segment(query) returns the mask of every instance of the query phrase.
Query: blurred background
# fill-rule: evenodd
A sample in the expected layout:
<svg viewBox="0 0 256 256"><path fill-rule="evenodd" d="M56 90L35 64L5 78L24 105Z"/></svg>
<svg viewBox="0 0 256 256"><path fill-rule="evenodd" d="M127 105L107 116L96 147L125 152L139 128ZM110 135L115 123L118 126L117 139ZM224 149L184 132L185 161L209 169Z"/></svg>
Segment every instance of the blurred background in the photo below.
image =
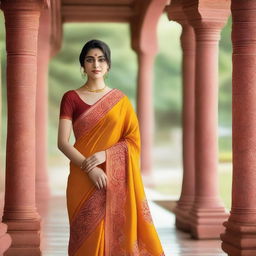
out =
<svg viewBox="0 0 256 256"><path fill-rule="evenodd" d="M48 91L49 98L48 113L49 118L48 125L48 161L50 182L53 194L65 194L66 180L69 170L69 161L57 147L57 136L60 101L64 93L69 90L78 88L83 85L85 81L81 76L78 58L81 50L85 42L91 39L99 39L104 41L110 46L112 54L112 67L106 82L109 87L121 89L130 99L136 108L136 89L137 58L130 46L130 33L128 24L123 23L69 23L64 25L62 50L50 61ZM179 24L169 21L165 13L163 14L158 25L158 40L159 50L155 60L154 71L154 99L155 123L153 161L153 175L155 183L155 190L164 195L178 199L180 194L182 178L182 155L181 102L182 89L181 70L181 55L180 38L181 28ZM219 65L219 177L220 193L226 207L230 210L232 169L231 162L232 157L231 150L231 124L232 120L231 111L231 50L231 23L230 20L222 31L220 44ZM1 163L1 192L4 187L5 158L7 114L6 105L6 59L4 19L0 15L0 33L2 88ZM72 133L71 144L75 141Z"/></svg>

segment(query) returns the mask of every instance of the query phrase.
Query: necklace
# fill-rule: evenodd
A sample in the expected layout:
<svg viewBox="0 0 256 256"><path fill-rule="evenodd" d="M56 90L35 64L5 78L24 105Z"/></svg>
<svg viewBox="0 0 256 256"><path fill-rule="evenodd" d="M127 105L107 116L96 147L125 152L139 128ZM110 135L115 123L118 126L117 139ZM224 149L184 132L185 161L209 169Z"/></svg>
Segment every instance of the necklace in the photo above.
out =
<svg viewBox="0 0 256 256"><path fill-rule="evenodd" d="M97 89L93 90L91 89L86 85L83 87L87 88L85 89L91 92L99 92L103 91L106 87L106 85L102 88L101 89Z"/></svg>

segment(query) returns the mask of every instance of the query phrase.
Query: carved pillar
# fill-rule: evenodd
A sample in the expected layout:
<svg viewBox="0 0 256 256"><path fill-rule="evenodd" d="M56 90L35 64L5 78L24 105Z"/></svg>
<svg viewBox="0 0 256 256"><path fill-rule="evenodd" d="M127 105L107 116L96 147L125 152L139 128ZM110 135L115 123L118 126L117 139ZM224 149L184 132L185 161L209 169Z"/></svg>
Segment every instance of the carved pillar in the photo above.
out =
<svg viewBox="0 0 256 256"><path fill-rule="evenodd" d="M183 95L182 100L183 107L182 112L182 127L183 131L182 135L183 153L183 178L180 198L175 209L176 221L176 227L185 231L190 231L189 214L194 201L195 181L195 167L194 152L195 148L194 143L195 126L194 128L195 120L194 106L195 96L195 37L193 28L188 24L187 19L182 8L180 1L171 1L171 5L166 8L168 14L168 18L177 22L182 26L181 42L182 52L183 53L182 60Z"/></svg>
<svg viewBox="0 0 256 256"><path fill-rule="evenodd" d="M48 138L47 134L48 114L48 69L50 54L50 34L51 30L50 9L43 9L41 12L39 30L38 41L37 76L36 104L36 204L41 215L45 214L47 210L47 203L50 196L50 190L49 185L47 160Z"/></svg>
<svg viewBox="0 0 256 256"><path fill-rule="evenodd" d="M7 225L3 223L0 223L0 255L2 256L10 246L11 244L11 238L9 234L7 234Z"/></svg>
<svg viewBox="0 0 256 256"><path fill-rule="evenodd" d="M183 177L181 194L175 210L176 216L176 226L181 229L186 231L190 230L189 216L189 212L193 204L194 199L195 185L195 179L194 140L195 126L194 128L195 119L194 110L195 82L195 44L194 31L192 27L188 25L183 25L182 28L181 42L183 53L182 69L183 77L183 100L182 121L183 135L182 133L183 156Z"/></svg>
<svg viewBox="0 0 256 256"><path fill-rule="evenodd" d="M3 207L4 203L3 202L2 191L0 191L0 197L1 195L0 202L0 241L0 255L4 255L3 254L10 246L11 242L11 238L9 234L7 234L7 225L3 223L2 222L2 215ZM4 175L0 174L1 182L1 187L4 187ZM0 113L2 113L2 94L0 89L0 99L1 103L0 108ZM1 87L2 85L2 81L1 68L0 69L0 77ZM2 124L1 119L0 121L0 130L2 126ZM0 146L1 144L1 137L0 139ZM0 62L0 67L1 67L1 63ZM3 150L2 147L1 150Z"/></svg>
<svg viewBox="0 0 256 256"><path fill-rule="evenodd" d="M194 1L192 5L190 0L184 0L184 11L195 31L196 43L196 62L195 85L195 197L193 206L190 212L191 235L197 239L206 238L218 238L223 228L222 223L228 216L219 197L217 177L218 161L218 137L217 133L218 109L218 44L220 37L220 32L229 15L229 1L217 1L213 7L209 1Z"/></svg>
<svg viewBox="0 0 256 256"><path fill-rule="evenodd" d="M153 51L141 52L143 51L137 51L138 59L138 71L137 102L137 112L140 125L141 143L142 147L141 154L141 167L143 174L148 175L152 172L152 156L153 141L154 131L154 118L153 93L153 79L155 52Z"/></svg>
<svg viewBox="0 0 256 256"><path fill-rule="evenodd" d="M40 217L37 212L35 204L35 120L36 98L37 70L37 43L40 11L42 7L42 1L2 1L2 8L4 12L6 29L7 70L7 95L8 113L7 136L6 163L6 175L5 200L3 220L8 226L8 232L11 236L13 241L11 246L5 254L7 256L35 256L41 255L40 248Z"/></svg>
<svg viewBox="0 0 256 256"><path fill-rule="evenodd" d="M224 223L226 229L224 234L221 235L223 250L230 256L247 256L256 255L256 185L256 174L255 170L256 164L256 121L255 117L256 113L256 72L256 2L252 0L242 1L236 0L232 0L231 8L233 25L232 30L233 55L232 92L233 102L232 111L233 125L232 123L233 145L233 172L232 195L232 204L231 213L228 221Z"/></svg>
<svg viewBox="0 0 256 256"><path fill-rule="evenodd" d="M153 147L154 121L153 81L154 59L158 49L157 42L157 24L166 4L166 0L153 0L149 1L142 1L139 8L130 23L131 28L132 48L137 53L138 59L137 100L137 112L140 125L141 143L141 169L143 174L149 178L148 180L144 179L148 184L153 185L154 181L149 179L152 172L152 160L153 156L152 151Z"/></svg>

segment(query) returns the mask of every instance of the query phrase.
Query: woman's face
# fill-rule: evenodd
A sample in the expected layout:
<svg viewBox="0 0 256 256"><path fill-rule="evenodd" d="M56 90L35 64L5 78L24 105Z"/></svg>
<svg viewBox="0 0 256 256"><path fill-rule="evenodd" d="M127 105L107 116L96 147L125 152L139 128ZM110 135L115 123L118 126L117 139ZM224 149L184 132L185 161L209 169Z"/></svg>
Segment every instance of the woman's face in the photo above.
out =
<svg viewBox="0 0 256 256"><path fill-rule="evenodd" d="M108 71L109 66L108 65L107 61L101 49L97 48L92 48L94 49L90 49L85 57L84 63L84 67L85 71L90 78L94 79L103 78L103 77Z"/></svg>

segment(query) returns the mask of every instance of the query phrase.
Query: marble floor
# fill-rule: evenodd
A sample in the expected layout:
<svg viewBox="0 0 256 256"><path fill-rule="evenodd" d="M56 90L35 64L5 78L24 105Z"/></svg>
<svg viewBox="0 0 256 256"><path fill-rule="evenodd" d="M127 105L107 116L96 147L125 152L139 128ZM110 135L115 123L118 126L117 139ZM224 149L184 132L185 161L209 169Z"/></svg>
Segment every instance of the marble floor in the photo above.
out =
<svg viewBox="0 0 256 256"><path fill-rule="evenodd" d="M208 240L200 241L191 239L189 234L176 230L174 225L175 221L174 215L151 201L149 203L153 219L162 243L166 256L225 256L226 254L222 252L220 245L222 243L218 240ZM50 199L47 217L43 218L42 225L43 230L41 234L42 238L41 248L43 256L67 256L67 248L69 232L65 197L62 195L55 195Z"/></svg>

